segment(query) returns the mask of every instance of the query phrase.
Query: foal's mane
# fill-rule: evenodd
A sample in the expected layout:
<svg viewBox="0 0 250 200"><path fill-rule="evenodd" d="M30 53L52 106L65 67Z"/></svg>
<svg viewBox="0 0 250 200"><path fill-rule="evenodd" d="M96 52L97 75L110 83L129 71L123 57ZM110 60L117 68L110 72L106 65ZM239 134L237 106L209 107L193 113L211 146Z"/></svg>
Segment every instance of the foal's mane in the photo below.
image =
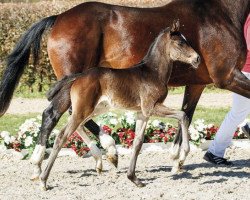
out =
<svg viewBox="0 0 250 200"><path fill-rule="evenodd" d="M168 32L170 32L170 27L166 27L168 28L163 29L154 40L151 44L147 52L147 53L142 60L143 61L141 61L137 64L133 66L136 67L137 67L147 63L155 48L158 43L159 43L160 39L163 35L164 34Z"/></svg>

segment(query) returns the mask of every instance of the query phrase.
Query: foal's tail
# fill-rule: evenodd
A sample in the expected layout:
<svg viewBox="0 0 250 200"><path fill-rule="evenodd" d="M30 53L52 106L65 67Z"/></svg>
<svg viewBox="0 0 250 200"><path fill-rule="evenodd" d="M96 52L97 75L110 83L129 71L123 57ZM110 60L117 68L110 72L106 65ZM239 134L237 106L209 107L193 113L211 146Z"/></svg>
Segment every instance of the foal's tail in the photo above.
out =
<svg viewBox="0 0 250 200"><path fill-rule="evenodd" d="M47 95L47 99L50 101L52 101L55 96L59 93L61 92L59 91L67 92L64 90L68 90L68 93L71 86L75 80L79 77L84 75L84 73L77 73L79 74L75 74L68 76L66 76L59 81L57 81L53 87L48 91Z"/></svg>
<svg viewBox="0 0 250 200"><path fill-rule="evenodd" d="M3 74L3 78L0 87L0 117L7 111L15 89L18 83L26 65L28 64L31 51L32 50L34 61L34 65L38 60L40 49L40 44L42 36L45 30L53 26L57 16L51 16L41 20L40 22L34 24L22 37L16 45L15 49L12 52L7 59L7 66Z"/></svg>

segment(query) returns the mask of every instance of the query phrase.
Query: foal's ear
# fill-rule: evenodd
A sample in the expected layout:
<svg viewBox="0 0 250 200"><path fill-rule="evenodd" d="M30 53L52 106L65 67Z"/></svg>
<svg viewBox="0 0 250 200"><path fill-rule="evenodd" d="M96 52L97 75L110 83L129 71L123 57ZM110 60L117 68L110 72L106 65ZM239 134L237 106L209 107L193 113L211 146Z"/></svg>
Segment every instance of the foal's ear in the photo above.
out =
<svg viewBox="0 0 250 200"><path fill-rule="evenodd" d="M171 32L175 32L179 31L180 24L179 19L178 20L174 20L171 30Z"/></svg>

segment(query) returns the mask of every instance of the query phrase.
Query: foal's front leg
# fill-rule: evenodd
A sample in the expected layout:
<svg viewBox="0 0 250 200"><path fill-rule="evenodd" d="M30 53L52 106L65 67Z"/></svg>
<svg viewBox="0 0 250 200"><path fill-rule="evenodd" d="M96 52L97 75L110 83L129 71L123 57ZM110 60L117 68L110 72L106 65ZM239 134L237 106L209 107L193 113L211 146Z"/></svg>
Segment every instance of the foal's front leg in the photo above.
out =
<svg viewBox="0 0 250 200"><path fill-rule="evenodd" d="M182 133L182 142L180 143L173 143L172 150L171 154L174 161L174 165L172 169L172 173L174 174L180 171L181 167L182 167L187 156L190 150L189 142L188 129L188 120L185 113L182 111L178 111L168 108L165 106L161 104L156 104L155 107L154 111L154 115L161 117L166 117L178 119L181 125ZM182 147L181 149L179 148Z"/></svg>
<svg viewBox="0 0 250 200"><path fill-rule="evenodd" d="M148 119L148 117L145 117L142 113L138 113L137 115L136 128L136 135L135 139L133 143L132 156L130 161L130 165L127 174L128 179L132 181L134 183L139 187L141 187L146 186L136 177L135 172L135 170L137 158L142 146L144 139L144 131L145 131Z"/></svg>
<svg viewBox="0 0 250 200"><path fill-rule="evenodd" d="M81 122L81 120L75 120L72 115L71 117L65 128L63 128L57 137L54 144L51 154L50 154L48 163L46 167L43 171L40 177L40 181L42 190L46 190L47 189L46 184L49 174L55 161L58 154L62 147L66 142L67 138L68 137L75 131L80 124Z"/></svg>

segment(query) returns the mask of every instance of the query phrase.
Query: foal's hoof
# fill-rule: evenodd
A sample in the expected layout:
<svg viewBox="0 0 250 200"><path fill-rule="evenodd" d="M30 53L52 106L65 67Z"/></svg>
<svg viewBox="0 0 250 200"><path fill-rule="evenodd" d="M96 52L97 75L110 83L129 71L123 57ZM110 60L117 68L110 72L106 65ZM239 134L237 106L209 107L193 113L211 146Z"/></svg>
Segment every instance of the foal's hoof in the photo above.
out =
<svg viewBox="0 0 250 200"><path fill-rule="evenodd" d="M116 153L115 155L109 156L107 156L109 162L113 164L117 169L118 165L118 156Z"/></svg>
<svg viewBox="0 0 250 200"><path fill-rule="evenodd" d="M40 178L40 187L41 191L47 191L47 189L46 182L41 180Z"/></svg>
<svg viewBox="0 0 250 200"><path fill-rule="evenodd" d="M38 181L39 179L39 175L37 175L33 174L30 178L31 181Z"/></svg>
<svg viewBox="0 0 250 200"><path fill-rule="evenodd" d="M146 186L147 185L139 181L139 183L135 183L137 187L140 187L141 188Z"/></svg>
<svg viewBox="0 0 250 200"><path fill-rule="evenodd" d="M137 187L143 187L146 185L140 181L137 177L128 175L129 176L127 176L129 180L133 182Z"/></svg>
<svg viewBox="0 0 250 200"><path fill-rule="evenodd" d="M98 168L96 168L97 173L100 175L101 175L102 171L102 169Z"/></svg>

